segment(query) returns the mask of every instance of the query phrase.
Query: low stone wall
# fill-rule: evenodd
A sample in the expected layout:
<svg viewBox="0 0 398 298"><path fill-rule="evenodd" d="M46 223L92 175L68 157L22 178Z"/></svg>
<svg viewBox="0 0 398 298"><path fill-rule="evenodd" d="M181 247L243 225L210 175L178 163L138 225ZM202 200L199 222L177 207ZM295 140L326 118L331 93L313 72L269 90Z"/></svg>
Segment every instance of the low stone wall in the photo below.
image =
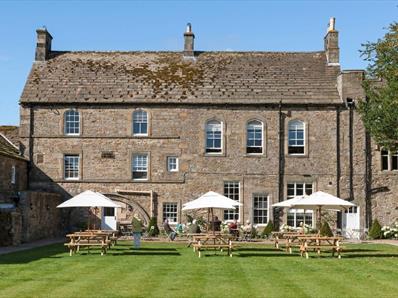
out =
<svg viewBox="0 0 398 298"><path fill-rule="evenodd" d="M21 192L19 206L18 206L22 216L22 225L21 242L29 242L41 239L58 237L64 234L63 219L60 210L55 207L62 202L61 196L57 194L53 193L29 191Z"/></svg>

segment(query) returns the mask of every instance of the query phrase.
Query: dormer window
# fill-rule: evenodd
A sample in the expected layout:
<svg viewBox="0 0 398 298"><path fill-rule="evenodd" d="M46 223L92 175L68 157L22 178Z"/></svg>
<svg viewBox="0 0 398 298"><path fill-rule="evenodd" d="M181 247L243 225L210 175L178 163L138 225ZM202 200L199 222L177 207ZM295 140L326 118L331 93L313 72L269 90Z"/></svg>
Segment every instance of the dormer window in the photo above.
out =
<svg viewBox="0 0 398 298"><path fill-rule="evenodd" d="M64 131L65 135L80 135L80 115L78 111L74 110L70 109L72 110L67 110L64 115Z"/></svg>

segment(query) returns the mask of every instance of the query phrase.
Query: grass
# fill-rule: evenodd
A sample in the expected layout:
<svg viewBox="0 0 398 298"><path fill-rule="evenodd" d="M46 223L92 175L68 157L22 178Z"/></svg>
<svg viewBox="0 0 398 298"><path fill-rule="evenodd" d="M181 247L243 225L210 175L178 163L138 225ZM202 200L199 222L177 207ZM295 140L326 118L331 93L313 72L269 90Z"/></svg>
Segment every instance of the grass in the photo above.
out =
<svg viewBox="0 0 398 298"><path fill-rule="evenodd" d="M95 250L88 255L84 251L70 258L62 244L58 244L16 253L0 256L0 297L7 297L278 297L369 297L377 295L384 297L396 297L398 290L398 247L378 244L368 244L346 245L347 249L342 259L332 258L328 252L319 257L314 256L307 260L296 253L290 255L275 249L271 246L254 244L242 246L231 258L222 253L207 252L200 260L185 244L171 243L144 243L141 250L132 250L131 242L123 241L110 250L107 255L102 257Z"/></svg>

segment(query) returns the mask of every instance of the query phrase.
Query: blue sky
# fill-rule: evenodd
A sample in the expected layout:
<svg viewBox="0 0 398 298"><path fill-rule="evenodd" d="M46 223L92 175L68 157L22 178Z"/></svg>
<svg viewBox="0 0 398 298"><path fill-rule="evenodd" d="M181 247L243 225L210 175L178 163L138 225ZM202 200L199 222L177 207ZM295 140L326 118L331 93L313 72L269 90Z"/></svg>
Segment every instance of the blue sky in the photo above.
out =
<svg viewBox="0 0 398 298"><path fill-rule="evenodd" d="M237 1L84 1L8 1L0 0L0 32L2 41L0 45L0 125L11 124L16 126L19 122L19 98L33 60L36 36L35 29L45 25L53 36L53 50L60 50L181 50L183 45L182 34L187 22L191 22L196 36L195 48L199 50L284 51L308 51L321 50L329 18L336 17L336 26L340 33L341 64L343 69L358 69L367 66L360 57L359 51L362 43L382 37L388 24L398 20L398 1Z"/></svg>

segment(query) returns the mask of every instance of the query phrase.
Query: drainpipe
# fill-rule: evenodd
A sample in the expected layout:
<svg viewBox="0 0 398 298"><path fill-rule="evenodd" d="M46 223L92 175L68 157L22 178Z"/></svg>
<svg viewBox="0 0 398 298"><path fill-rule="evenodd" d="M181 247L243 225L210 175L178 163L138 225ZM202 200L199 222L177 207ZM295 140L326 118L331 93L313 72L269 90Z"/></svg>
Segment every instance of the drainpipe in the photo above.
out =
<svg viewBox="0 0 398 298"><path fill-rule="evenodd" d="M372 164L371 141L371 137L369 132L366 128L365 131L365 224L366 228L370 228L372 222L371 201L372 176ZM367 96L366 98L366 102L368 100Z"/></svg>
<svg viewBox="0 0 398 298"><path fill-rule="evenodd" d="M354 100L351 98L347 98L346 100L348 108L349 108L349 183L350 201L354 200L353 178L354 169L353 166L353 137L354 139L353 132L354 111L355 104Z"/></svg>
<svg viewBox="0 0 398 298"><path fill-rule="evenodd" d="M340 197L340 188L341 168L341 160L340 153L341 155L340 146L340 109L338 106L336 109L336 193L337 197ZM338 211L340 212L337 212L337 228L341 229L342 227L342 212Z"/></svg>
<svg viewBox="0 0 398 298"><path fill-rule="evenodd" d="M284 161L285 163L284 156L284 118L285 116L282 111L282 101L280 101L279 106L279 163L278 186L278 201L280 202L284 200ZM274 208L274 223L277 229L278 227L279 229L280 213L280 209L278 208Z"/></svg>
<svg viewBox="0 0 398 298"><path fill-rule="evenodd" d="M33 166L33 159L34 141L33 137L34 131L34 110L32 106L29 106L29 145L28 143L29 149L29 160L27 170L27 181L28 189L32 188L31 187L31 178L30 180L31 173Z"/></svg>

